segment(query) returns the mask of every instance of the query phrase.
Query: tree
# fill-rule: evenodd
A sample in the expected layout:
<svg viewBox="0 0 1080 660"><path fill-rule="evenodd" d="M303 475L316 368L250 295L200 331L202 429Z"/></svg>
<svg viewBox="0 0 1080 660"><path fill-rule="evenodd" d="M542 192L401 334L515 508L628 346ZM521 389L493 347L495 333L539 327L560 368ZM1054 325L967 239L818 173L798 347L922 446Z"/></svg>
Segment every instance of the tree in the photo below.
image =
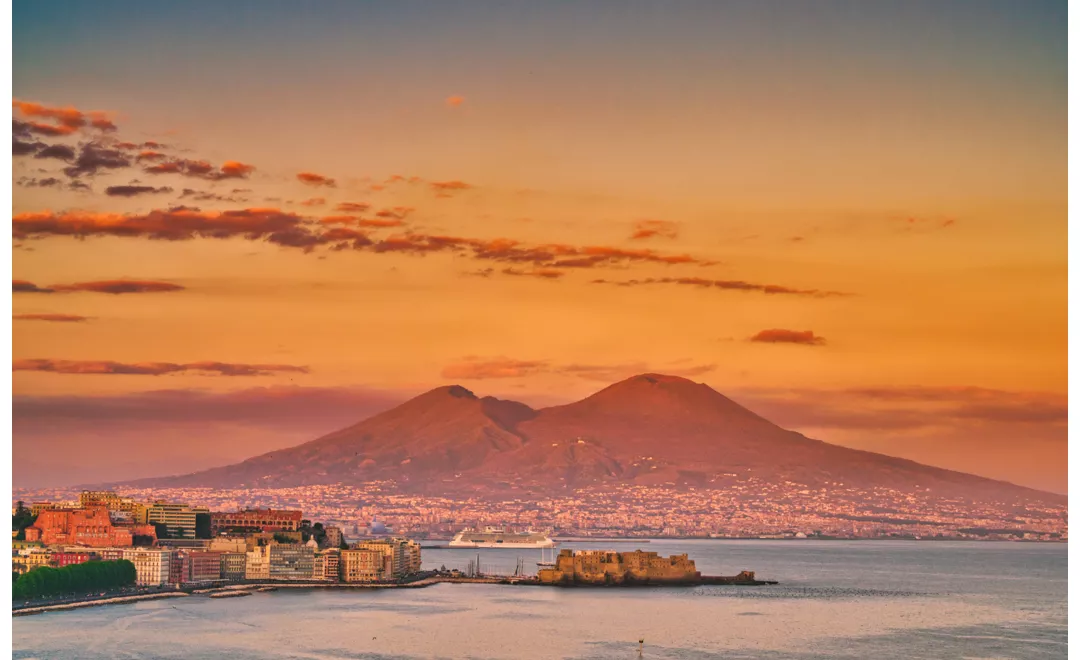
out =
<svg viewBox="0 0 1080 660"><path fill-rule="evenodd" d="M136 569L132 562L125 560L115 561L94 561L57 568L47 566L35 569L19 577L13 584L13 597L26 599L70 593L79 593L104 589L111 589L134 584L136 580Z"/></svg>
<svg viewBox="0 0 1080 660"><path fill-rule="evenodd" d="M211 538L211 519L209 513L195 513L195 538L202 539L207 539Z"/></svg>
<svg viewBox="0 0 1080 660"><path fill-rule="evenodd" d="M288 544L292 544L297 543L296 539L285 534L278 532L274 532L273 539L279 543Z"/></svg>
<svg viewBox="0 0 1080 660"><path fill-rule="evenodd" d="M16 540L25 540L25 528L31 526L36 521L37 516L33 515L30 509L25 506L23 501L18 501L15 512L12 517L12 531L17 533L15 537Z"/></svg>

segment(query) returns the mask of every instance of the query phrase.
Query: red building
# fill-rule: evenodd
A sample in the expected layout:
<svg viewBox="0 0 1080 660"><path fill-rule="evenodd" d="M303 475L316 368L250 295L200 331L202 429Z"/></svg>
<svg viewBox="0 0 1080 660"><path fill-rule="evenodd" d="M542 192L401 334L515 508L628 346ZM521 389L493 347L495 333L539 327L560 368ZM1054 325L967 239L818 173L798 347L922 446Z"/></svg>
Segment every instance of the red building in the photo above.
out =
<svg viewBox="0 0 1080 660"><path fill-rule="evenodd" d="M91 557L90 553L86 552L54 552L51 556L51 563L57 567L62 567L71 565L84 563L90 561Z"/></svg>
<svg viewBox="0 0 1080 660"><path fill-rule="evenodd" d="M211 532L215 535L225 531L238 530L257 532L298 531L302 520L302 511L263 509L249 509L236 512L211 512Z"/></svg>
<svg viewBox="0 0 1080 660"><path fill-rule="evenodd" d="M80 509L44 510L39 515L34 524L25 530L26 541L39 541L47 545L67 544L94 547L132 547L133 533L131 528L116 527L112 523L107 509L103 507L89 507Z"/></svg>
<svg viewBox="0 0 1080 660"><path fill-rule="evenodd" d="M212 581L221 579L221 552L209 551L186 551L187 558L185 567L186 571L184 582L191 582L191 583Z"/></svg>

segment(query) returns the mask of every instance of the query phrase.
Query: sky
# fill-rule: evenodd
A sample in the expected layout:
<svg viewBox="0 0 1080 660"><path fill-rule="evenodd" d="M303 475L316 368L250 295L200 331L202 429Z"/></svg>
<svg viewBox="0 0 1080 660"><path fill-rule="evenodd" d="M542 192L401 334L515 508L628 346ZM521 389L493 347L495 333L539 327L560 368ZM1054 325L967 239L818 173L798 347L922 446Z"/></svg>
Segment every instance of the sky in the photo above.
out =
<svg viewBox="0 0 1080 660"><path fill-rule="evenodd" d="M783 426L816 438L1060 492L1067 489L1067 158L1066 3L1057 2L710 2L646 3L322 2L315 11L284 2L42 3L20 0L13 5L13 452L17 487L172 474L217 465L313 438L437 386L451 384L540 406L572 401L639 372L668 373L702 381Z"/></svg>

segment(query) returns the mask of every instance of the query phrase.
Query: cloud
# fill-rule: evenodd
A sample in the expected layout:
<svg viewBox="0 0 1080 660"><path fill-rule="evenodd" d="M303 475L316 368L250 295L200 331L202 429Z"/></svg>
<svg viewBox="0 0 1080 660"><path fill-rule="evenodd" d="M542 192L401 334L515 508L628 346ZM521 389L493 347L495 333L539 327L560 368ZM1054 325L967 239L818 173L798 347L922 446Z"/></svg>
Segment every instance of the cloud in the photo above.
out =
<svg viewBox="0 0 1080 660"><path fill-rule="evenodd" d="M342 202L336 205L335 210L344 213L361 213L365 212L371 208L371 204L356 202Z"/></svg>
<svg viewBox="0 0 1080 660"><path fill-rule="evenodd" d="M174 190L170 187L162 187L124 185L120 186L113 186L107 187L105 193L109 196L132 197L144 194L153 194L170 193Z"/></svg>
<svg viewBox="0 0 1080 660"><path fill-rule="evenodd" d="M16 99L12 102L12 107L25 117L32 117L52 120L55 124L36 124L40 131L54 131L54 135L66 135L89 126L95 129L106 132L115 131L116 127L110 118L109 113L101 111L81 111L73 107L50 107L39 103L23 101Z"/></svg>
<svg viewBox="0 0 1080 660"><path fill-rule="evenodd" d="M761 343L782 343L797 344L815 346L825 345L827 341L823 337L817 336L811 331L799 331L783 329L769 329L761 331L749 338L749 341Z"/></svg>
<svg viewBox="0 0 1080 660"><path fill-rule="evenodd" d="M153 293L168 292L184 290L183 286L168 282L124 279L125 280L108 280L52 285L47 288L38 286L31 282L24 280L13 280L13 293L54 293L91 292L112 294L145 293Z"/></svg>
<svg viewBox="0 0 1080 660"><path fill-rule="evenodd" d="M176 373L193 372L215 373L222 376L256 376L271 375L275 373L309 373L308 368L303 366L272 364L249 364L216 362L172 363L161 362L147 363L123 363L110 361L78 360L23 359L13 361L13 371L32 371L65 374L90 375L145 375L156 376Z"/></svg>
<svg viewBox="0 0 1080 660"><path fill-rule="evenodd" d="M356 224L361 227L380 228L400 227L404 224L401 219L388 219L377 218L373 219L359 219Z"/></svg>
<svg viewBox="0 0 1080 660"><path fill-rule="evenodd" d="M165 153L152 150L143 150L136 156L136 160L140 162L143 161L156 161L163 160L168 157ZM136 145L132 145L134 148Z"/></svg>
<svg viewBox="0 0 1080 660"><path fill-rule="evenodd" d="M499 378L517 378L545 372L549 369L549 363L545 361L518 360L502 357L484 360L474 359L448 365L440 372L443 378L454 379L475 380Z"/></svg>
<svg viewBox="0 0 1080 660"><path fill-rule="evenodd" d="M336 183L334 179L316 173L308 172L301 172L296 175L296 177L300 182L314 187L318 187L322 186L331 188L336 187Z"/></svg>
<svg viewBox="0 0 1080 660"><path fill-rule="evenodd" d="M446 103L448 107L455 108L460 106L464 103L465 99L463 96L457 95L453 95L446 98Z"/></svg>
<svg viewBox="0 0 1080 660"><path fill-rule="evenodd" d="M53 289L39 287L34 283L24 280L12 280L12 289L13 293L54 293Z"/></svg>
<svg viewBox="0 0 1080 660"><path fill-rule="evenodd" d="M1008 391L976 387L942 387L898 386L887 387L832 389L801 389L767 388L749 389L735 394L740 402L775 422L788 427L866 431L908 430L960 426L970 429L972 424L994 427L1001 424L1058 426L1065 430L1068 424L1068 395L1038 392Z"/></svg>
<svg viewBox="0 0 1080 660"><path fill-rule="evenodd" d="M207 191L202 191L186 188L181 191L180 199L191 199L195 201L208 201L234 203L241 203L247 200L242 198L223 195ZM245 189L235 189L233 193L241 192Z"/></svg>
<svg viewBox="0 0 1080 660"><path fill-rule="evenodd" d="M751 283L737 280L716 280L692 277L682 278L650 278L639 280L611 281L603 279L592 280L592 283L628 287L654 285L680 285L727 290L757 292L774 295L786 295L816 297L820 298L846 296L851 294L833 291L812 289L798 289L780 285Z"/></svg>
<svg viewBox="0 0 1080 660"><path fill-rule="evenodd" d="M122 151L98 142L90 142L80 146L79 152L72 165L63 170L70 177L75 178L85 174L96 175L100 169L117 169L130 167L132 163L129 157Z"/></svg>
<svg viewBox="0 0 1080 660"><path fill-rule="evenodd" d="M250 239L265 238L274 242L274 237L283 232L296 231L304 221L300 216L275 209L247 209L218 212L206 212L181 208L180 209L156 210L149 213L128 215L74 211L57 214L49 212L17 214L13 218L13 236L19 237L61 235L81 237L96 236L122 236L169 240L189 240L196 237L219 238L244 237Z"/></svg>
<svg viewBox="0 0 1080 660"><path fill-rule="evenodd" d="M450 181L432 182L428 185L436 192L436 197L449 197L456 193L471 189L475 186L455 179Z"/></svg>
<svg viewBox="0 0 1080 660"><path fill-rule="evenodd" d="M69 162L75 159L76 155L75 149L71 146L59 144L55 144L46 146L35 154L35 157L40 159L49 158L57 159Z"/></svg>
<svg viewBox="0 0 1080 660"><path fill-rule="evenodd" d="M318 197L320 198L310 198L306 200L299 202L300 205L310 207L318 206L322 206L326 204L325 198Z"/></svg>
<svg viewBox="0 0 1080 660"><path fill-rule="evenodd" d="M42 179L22 177L18 180L18 184L27 187L63 187L63 182L59 179L52 177L42 178Z"/></svg>
<svg viewBox="0 0 1080 660"><path fill-rule="evenodd" d="M565 275L565 271L554 269L536 269L528 271L519 270L511 267L508 267L501 270L502 274L514 276L524 276L552 280L560 278Z"/></svg>
<svg viewBox="0 0 1080 660"><path fill-rule="evenodd" d="M677 223L659 220L643 220L636 223L631 238L637 240L646 239L656 237L661 237L675 239L678 234L678 227Z"/></svg>
<svg viewBox="0 0 1080 660"><path fill-rule="evenodd" d="M28 313L24 314L13 314L12 320L27 320L57 322L83 322L89 320L91 317L70 314L48 313Z"/></svg>
<svg viewBox="0 0 1080 660"><path fill-rule="evenodd" d="M352 244L339 243L342 232L327 230L326 224L344 224L344 216L331 216L333 221L319 221L272 208L260 208L206 212L191 208L182 207L128 215L74 211L55 213L49 211L16 214L12 220L13 238L60 236L86 237L93 236L137 237L167 240L189 240L199 237L225 239L237 237L249 240L264 240L281 246L301 248L307 251L326 245L336 249L364 249L377 253L400 253L419 255L440 252L456 254L477 260L529 265L544 269L588 268L643 263L708 266L716 263L686 255L669 255L646 249L632 250L607 246L576 246L561 244L526 245L510 238L481 239L410 232L373 241L364 236L354 235ZM368 227L396 226L397 220L357 220L356 224ZM777 288L773 293L785 292Z"/></svg>
<svg viewBox="0 0 1080 660"><path fill-rule="evenodd" d="M31 141L21 140L16 137L13 137L13 143L12 156L23 156L33 154L46 146L45 144L37 141Z"/></svg>
<svg viewBox="0 0 1080 660"><path fill-rule="evenodd" d="M375 215L379 218L390 219L403 220L409 216L415 209L411 207L397 206L398 207L380 209Z"/></svg>
<svg viewBox="0 0 1080 660"><path fill-rule="evenodd" d="M660 372L667 374L687 377L701 375L715 370L716 364L693 365L684 367L669 366L662 369L656 369L643 362L604 365L598 364L559 364L546 360L528 360L514 359L501 356L492 358L466 357L462 361L445 366L441 375L448 379L475 380L517 378L546 374L563 375L604 382L615 382L641 373Z"/></svg>
<svg viewBox="0 0 1080 660"><path fill-rule="evenodd" d="M225 161L219 170L207 161L184 159L170 159L146 167L142 170L149 174L176 174L188 177L217 181L229 179L246 179L251 172L255 170L254 166L234 161Z"/></svg>

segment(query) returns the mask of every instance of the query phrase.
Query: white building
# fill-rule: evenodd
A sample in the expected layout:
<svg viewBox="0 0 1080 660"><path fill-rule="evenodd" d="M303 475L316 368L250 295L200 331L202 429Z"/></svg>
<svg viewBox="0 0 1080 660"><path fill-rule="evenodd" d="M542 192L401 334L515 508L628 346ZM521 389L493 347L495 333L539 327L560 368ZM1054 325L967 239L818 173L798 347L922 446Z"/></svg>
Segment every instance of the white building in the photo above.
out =
<svg viewBox="0 0 1080 660"><path fill-rule="evenodd" d="M154 586L165 585L169 579L171 554L169 550L160 550L144 548L124 549L122 559L130 561L134 564L136 571L136 584L142 586Z"/></svg>

